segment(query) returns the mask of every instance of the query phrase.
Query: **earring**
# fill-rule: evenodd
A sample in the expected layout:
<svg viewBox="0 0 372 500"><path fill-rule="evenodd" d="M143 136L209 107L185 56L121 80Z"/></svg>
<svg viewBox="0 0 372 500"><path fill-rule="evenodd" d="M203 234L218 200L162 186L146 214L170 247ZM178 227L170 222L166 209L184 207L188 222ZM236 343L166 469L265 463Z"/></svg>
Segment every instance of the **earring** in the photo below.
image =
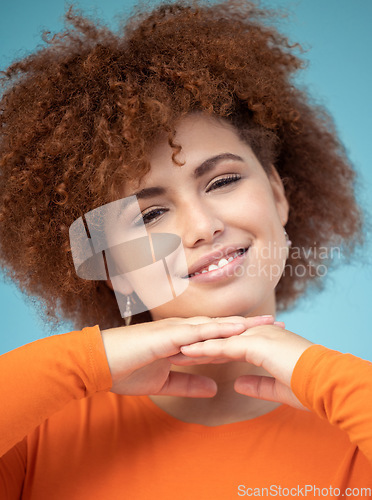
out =
<svg viewBox="0 0 372 500"><path fill-rule="evenodd" d="M130 295L127 296L126 309L124 313L124 317L125 325L128 326L130 325L132 316L131 304L131 300Z"/></svg>
<svg viewBox="0 0 372 500"><path fill-rule="evenodd" d="M288 252L291 247L292 245L292 242L289 238L288 234L284 228L283 227L285 237L288 250Z"/></svg>

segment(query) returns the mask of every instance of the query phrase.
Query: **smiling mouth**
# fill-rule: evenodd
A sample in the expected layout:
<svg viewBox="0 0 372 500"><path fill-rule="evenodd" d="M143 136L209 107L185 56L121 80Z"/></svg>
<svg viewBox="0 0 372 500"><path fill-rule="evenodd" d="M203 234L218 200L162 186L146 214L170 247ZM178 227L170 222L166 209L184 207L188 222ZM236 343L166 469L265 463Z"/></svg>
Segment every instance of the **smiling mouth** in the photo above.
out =
<svg viewBox="0 0 372 500"><path fill-rule="evenodd" d="M183 278L191 278L200 274L204 274L220 269L224 267L237 258L243 255L247 252L248 248L242 248L225 256L220 259L215 261L196 272L188 275Z"/></svg>

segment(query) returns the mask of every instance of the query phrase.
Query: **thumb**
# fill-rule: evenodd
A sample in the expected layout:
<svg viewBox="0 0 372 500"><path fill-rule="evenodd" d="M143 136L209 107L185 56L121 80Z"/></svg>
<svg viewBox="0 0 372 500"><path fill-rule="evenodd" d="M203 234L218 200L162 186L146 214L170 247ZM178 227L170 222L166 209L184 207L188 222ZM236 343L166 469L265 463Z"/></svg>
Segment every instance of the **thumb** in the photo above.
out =
<svg viewBox="0 0 372 500"><path fill-rule="evenodd" d="M191 397L202 398L215 396L217 392L217 385L215 381L209 377L173 371L170 371L167 380L157 395L163 395L185 397Z"/></svg>
<svg viewBox="0 0 372 500"><path fill-rule="evenodd" d="M235 391L241 394L249 396L254 398L277 402L286 404L299 409L306 409L297 398L289 387L280 382L277 379L267 376L249 375L245 375L237 378L234 384Z"/></svg>

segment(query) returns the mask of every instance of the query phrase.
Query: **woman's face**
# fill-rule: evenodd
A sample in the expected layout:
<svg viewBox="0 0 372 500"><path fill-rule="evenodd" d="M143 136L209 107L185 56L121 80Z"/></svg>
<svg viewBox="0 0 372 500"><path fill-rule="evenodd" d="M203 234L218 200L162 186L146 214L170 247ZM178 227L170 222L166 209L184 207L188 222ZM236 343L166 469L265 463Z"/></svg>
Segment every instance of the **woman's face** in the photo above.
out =
<svg viewBox="0 0 372 500"><path fill-rule="evenodd" d="M249 315L273 313L275 308L274 290L284 269L287 250L283 227L287 221L288 207L281 182L275 170L268 176L247 144L241 141L232 126L226 122L195 113L182 120L178 126L175 142L183 147L177 159L185 163L181 167L174 164L172 160L173 151L166 141L158 144L151 155L151 170L142 180L139 186L127 185L123 196L130 196L141 190L151 188L162 188L148 192L151 196L138 199L147 233L174 233L181 238L188 268L189 282L185 291L172 300L151 310L153 320L171 317ZM133 288L136 292L136 282L131 282L126 292Z"/></svg>

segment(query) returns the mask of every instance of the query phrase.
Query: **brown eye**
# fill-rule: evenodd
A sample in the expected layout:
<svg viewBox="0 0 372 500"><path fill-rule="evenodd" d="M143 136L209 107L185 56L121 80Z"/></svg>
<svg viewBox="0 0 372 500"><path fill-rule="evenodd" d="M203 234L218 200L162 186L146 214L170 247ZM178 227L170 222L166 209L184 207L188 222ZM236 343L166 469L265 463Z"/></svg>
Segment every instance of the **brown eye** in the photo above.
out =
<svg viewBox="0 0 372 500"><path fill-rule="evenodd" d="M157 208L150 210L147 212L142 213L135 221L134 224L137 225L141 225L143 222L145 225L155 221L157 219L164 213L168 211L167 209L161 208Z"/></svg>

